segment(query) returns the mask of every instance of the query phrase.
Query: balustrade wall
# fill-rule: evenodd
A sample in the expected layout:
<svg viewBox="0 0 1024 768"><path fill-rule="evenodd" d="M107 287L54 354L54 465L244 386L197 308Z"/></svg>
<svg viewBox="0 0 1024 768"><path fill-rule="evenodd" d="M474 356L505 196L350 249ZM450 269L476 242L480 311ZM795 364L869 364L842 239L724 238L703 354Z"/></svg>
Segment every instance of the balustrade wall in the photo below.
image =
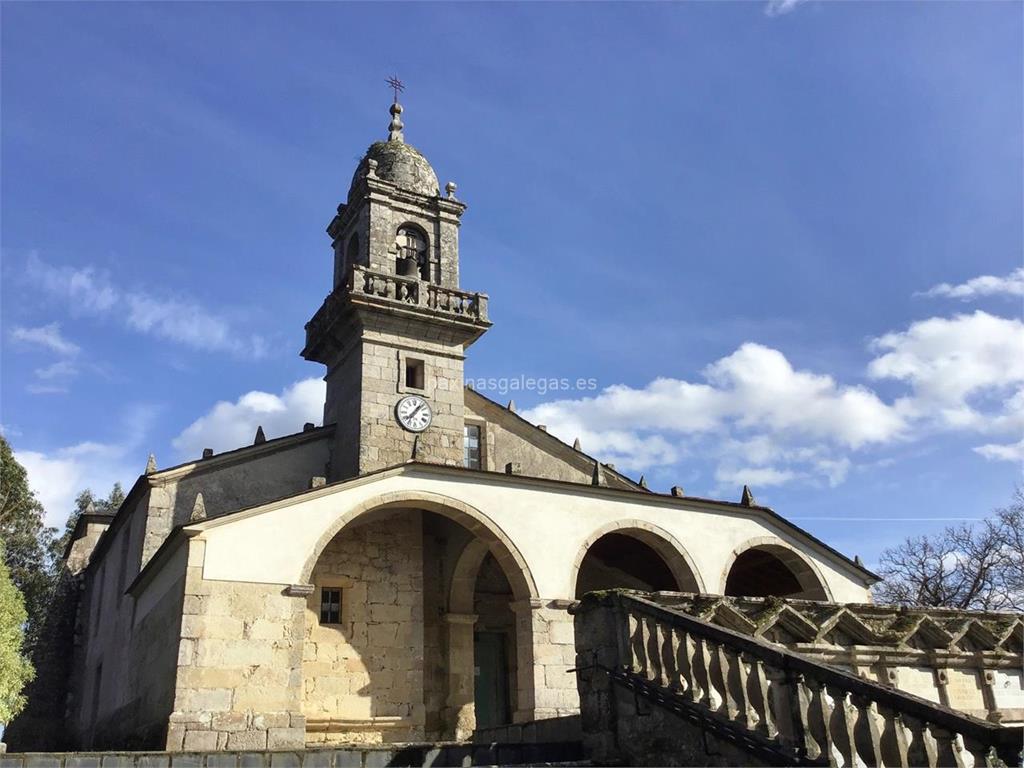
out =
<svg viewBox="0 0 1024 768"><path fill-rule="evenodd" d="M643 764L646 756L629 753L642 739L620 737L636 730L629 720L642 717L642 706L609 714L600 708L618 706L610 687L628 688L636 698L679 715L681 728L686 719L744 746L755 762L852 766L958 766L1019 765L1022 731L979 720L903 692L858 677L774 645L668 609L635 594L588 595L576 610L578 663L585 738L606 758L609 750L620 750L633 764ZM609 738L608 729L615 728L618 738Z"/></svg>

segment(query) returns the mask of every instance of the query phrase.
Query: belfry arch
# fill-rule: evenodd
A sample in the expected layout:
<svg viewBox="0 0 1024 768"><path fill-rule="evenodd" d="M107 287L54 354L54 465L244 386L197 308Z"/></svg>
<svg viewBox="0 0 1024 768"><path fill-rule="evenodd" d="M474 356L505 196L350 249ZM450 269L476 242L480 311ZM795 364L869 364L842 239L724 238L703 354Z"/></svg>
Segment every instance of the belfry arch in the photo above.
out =
<svg viewBox="0 0 1024 768"><path fill-rule="evenodd" d="M833 600L827 584L815 565L790 545L779 539L768 537L759 537L750 540L734 549L723 571L721 585L721 593L728 596L761 597L773 596L815 600Z"/></svg>
<svg viewBox="0 0 1024 768"><path fill-rule="evenodd" d="M454 499L424 493L390 494L363 503L339 516L322 534L302 571L312 588L306 602L303 663L303 709L307 724L307 740L326 744L356 741L395 742L469 737L476 726L478 650L482 629L504 655L494 655L494 669L484 670L496 678L506 696L485 709L493 724L510 723L513 713L530 712L533 704L533 687L517 684L518 656L532 654L530 623L518 622L513 608L538 597L534 581L521 555L497 526L479 511Z"/></svg>
<svg viewBox="0 0 1024 768"><path fill-rule="evenodd" d="M622 520L605 525L590 535L578 553L570 572L570 587L577 598L587 591L620 587L635 588L654 591L704 592L703 581L690 556L680 542L665 530L641 520Z"/></svg>

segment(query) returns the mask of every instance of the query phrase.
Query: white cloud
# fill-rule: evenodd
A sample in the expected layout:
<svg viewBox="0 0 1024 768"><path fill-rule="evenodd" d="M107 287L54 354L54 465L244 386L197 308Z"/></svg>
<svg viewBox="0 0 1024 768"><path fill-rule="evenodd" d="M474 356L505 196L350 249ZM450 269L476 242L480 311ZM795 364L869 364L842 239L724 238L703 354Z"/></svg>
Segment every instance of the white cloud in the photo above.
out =
<svg viewBox="0 0 1024 768"><path fill-rule="evenodd" d="M790 433L808 436L855 448L874 443L887 443L899 437L906 427L903 419L894 408L882 402L875 393L862 387L838 386L831 376L795 370L781 352L757 344L745 343L733 354L714 363L705 370L705 376L717 387L724 397L723 415L733 419L742 427L766 430L770 433Z"/></svg>
<svg viewBox="0 0 1024 768"><path fill-rule="evenodd" d="M78 366L70 360L60 360L45 367L36 369L34 373L38 383L32 383L27 386L28 391L33 394L66 393L72 380L79 374Z"/></svg>
<svg viewBox="0 0 1024 768"><path fill-rule="evenodd" d="M62 380L73 376L77 374L77 367L71 362L66 360L62 360L45 367L35 370L36 377L43 380Z"/></svg>
<svg viewBox="0 0 1024 768"><path fill-rule="evenodd" d="M776 485L799 479L836 485L844 480L851 464L842 452L901 439L908 426L899 411L865 388L838 385L830 376L795 369L780 351L749 342L704 370L705 384L660 377L641 389L616 384L592 398L557 401L540 405L524 413L530 421L547 424L550 431L568 442L580 436L584 449L625 470L641 470L675 463L690 452L717 462L716 480L722 482L747 477L743 482Z"/></svg>
<svg viewBox="0 0 1024 768"><path fill-rule="evenodd" d="M769 0L764 10L767 16L773 17L787 14L795 10L797 6L803 4L807 0Z"/></svg>
<svg viewBox="0 0 1024 768"><path fill-rule="evenodd" d="M734 486L748 485L762 487L782 485L794 480L797 476L793 471L779 469L771 467L745 467L737 469L727 469L720 467L715 471L715 478L717 482Z"/></svg>
<svg viewBox="0 0 1024 768"><path fill-rule="evenodd" d="M107 277L91 267L83 268L49 265L34 254L29 257L26 273L30 282L52 298L62 301L71 312L95 316L109 316L120 320L131 330L176 342L194 349L209 351L228 351L240 356L261 357L267 353L266 341L258 335L247 335L236 330L227 319L209 311L192 299L159 297L141 290L127 290L116 287Z"/></svg>
<svg viewBox="0 0 1024 768"><path fill-rule="evenodd" d="M29 328L18 326L13 328L10 333L11 339L17 342L42 346L60 355L73 356L81 350L77 345L63 337L58 323L54 322L44 326Z"/></svg>
<svg viewBox="0 0 1024 768"><path fill-rule="evenodd" d="M963 283L955 285L943 283L934 286L928 290L917 295L928 297L941 297L959 299L965 301L993 295L1024 296L1024 267L1019 267L1006 276L997 276L985 275L973 278Z"/></svg>
<svg viewBox="0 0 1024 768"><path fill-rule="evenodd" d="M145 455L140 456L136 453L144 441L157 414L157 409L146 405L133 405L126 408L118 420L118 429L123 437L109 442L85 441L49 450L14 449L15 459L25 467L30 487L44 507L46 524L62 529L69 514L73 509L76 496L83 490L90 489L98 495L106 496L116 481L120 482L126 493L145 465Z"/></svg>
<svg viewBox="0 0 1024 768"><path fill-rule="evenodd" d="M770 486L796 482L821 483L835 487L846 480L856 456L873 449L872 461L880 461L877 450L941 431L1019 435L1024 428L1024 323L979 312L946 318L932 317L871 341L875 356L866 366L869 378L894 381L907 387L906 393L888 402L867 387L840 384L830 375L794 368L782 352L750 342L703 369L703 383L661 378L641 388L613 385L594 397L545 403L523 413L530 421L547 424L551 432L568 441L580 435L585 449L626 469L640 470L673 464L689 455L713 462L717 484ZM991 443L974 449L981 455L992 460L1015 460L1023 450L1020 444Z"/></svg>
<svg viewBox="0 0 1024 768"><path fill-rule="evenodd" d="M287 387L280 395L259 391L251 391L234 402L221 401L217 403L204 415L193 422L171 442L182 458L198 458L204 448L212 448L216 453L251 445L258 426L263 426L267 439L299 432L305 422L321 423L325 396L325 384L321 378L308 378Z"/></svg>
<svg viewBox="0 0 1024 768"><path fill-rule="evenodd" d="M81 462L73 458L56 455L50 455L34 451L16 451L14 457L26 470L30 487L46 511L46 521L48 525L61 526L74 506L74 498L82 488L85 477L85 469Z"/></svg>
<svg viewBox="0 0 1024 768"><path fill-rule="evenodd" d="M1016 443L1004 444L987 444L974 448L974 451L989 460L1000 461L1009 461L1019 463L1024 463L1024 439Z"/></svg>
<svg viewBox="0 0 1024 768"><path fill-rule="evenodd" d="M1024 325L1019 320L997 317L981 311L948 318L935 317L912 324L906 331L886 334L872 342L872 348L881 354L868 364L868 375L876 379L893 379L910 384L912 394L897 405L907 418L937 422L947 428L983 430L1010 426L1024 404L1020 390L1024 380Z"/></svg>
<svg viewBox="0 0 1024 768"><path fill-rule="evenodd" d="M29 328L19 326L12 329L9 337L16 343L38 345L65 358L34 371L36 381L27 385L26 390L33 394L66 393L72 380L78 375L78 366L71 360L79 355L80 347L63 337L58 323L54 322L44 326Z"/></svg>

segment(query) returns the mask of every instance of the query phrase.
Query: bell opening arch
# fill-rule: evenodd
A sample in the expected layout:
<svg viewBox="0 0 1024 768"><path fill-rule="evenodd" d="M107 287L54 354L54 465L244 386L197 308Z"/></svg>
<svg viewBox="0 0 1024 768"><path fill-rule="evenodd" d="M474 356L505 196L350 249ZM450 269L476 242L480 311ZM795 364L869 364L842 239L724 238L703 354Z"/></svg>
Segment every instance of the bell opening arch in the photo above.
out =
<svg viewBox="0 0 1024 768"><path fill-rule="evenodd" d="M688 552L676 538L662 528L640 520L622 520L605 525L590 535L579 551L569 574L572 593L577 599L589 591L614 588L630 588L652 591L704 592L704 583Z"/></svg>

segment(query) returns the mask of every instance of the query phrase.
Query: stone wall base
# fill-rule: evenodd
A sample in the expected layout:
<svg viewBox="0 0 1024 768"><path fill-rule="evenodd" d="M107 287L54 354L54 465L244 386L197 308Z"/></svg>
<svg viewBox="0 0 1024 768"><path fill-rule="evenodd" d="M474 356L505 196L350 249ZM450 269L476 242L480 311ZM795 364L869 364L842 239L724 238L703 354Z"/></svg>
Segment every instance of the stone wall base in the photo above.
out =
<svg viewBox="0 0 1024 768"><path fill-rule="evenodd" d="M487 744L452 743L391 745L378 747L268 751L124 752L26 753L0 755L0 768L378 768L389 766L473 766L565 763L580 760L582 755L580 742L512 744L491 743Z"/></svg>
<svg viewBox="0 0 1024 768"><path fill-rule="evenodd" d="M210 750L251 750L255 751L289 749L302 749L305 745L305 718L301 713L273 712L256 714L246 713L222 712L205 714L187 713L175 713L171 715L168 727L166 750L173 752L194 752Z"/></svg>

